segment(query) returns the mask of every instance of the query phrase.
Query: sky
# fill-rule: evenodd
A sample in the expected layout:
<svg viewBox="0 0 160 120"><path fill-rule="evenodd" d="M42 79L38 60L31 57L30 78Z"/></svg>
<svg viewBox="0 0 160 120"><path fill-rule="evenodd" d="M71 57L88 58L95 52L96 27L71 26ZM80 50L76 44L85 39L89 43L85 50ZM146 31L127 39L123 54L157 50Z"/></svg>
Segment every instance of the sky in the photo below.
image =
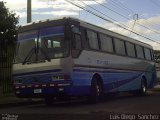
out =
<svg viewBox="0 0 160 120"><path fill-rule="evenodd" d="M84 10L77 7L69 3L64 0L32 0L32 22L36 21L49 19L53 19L66 16L75 17L88 22L105 28L133 38L147 43L153 46L154 49L159 50L160 50L160 0L79 0L69 0L71 1L75 4L93 12L113 22L113 23L101 19L89 13ZM19 15L19 25L24 25L28 23L26 23L27 0L2 0L7 3L6 4L7 8L11 11L15 12L18 17ZM117 24L144 36L144 38L120 27ZM157 42L152 42L155 41Z"/></svg>

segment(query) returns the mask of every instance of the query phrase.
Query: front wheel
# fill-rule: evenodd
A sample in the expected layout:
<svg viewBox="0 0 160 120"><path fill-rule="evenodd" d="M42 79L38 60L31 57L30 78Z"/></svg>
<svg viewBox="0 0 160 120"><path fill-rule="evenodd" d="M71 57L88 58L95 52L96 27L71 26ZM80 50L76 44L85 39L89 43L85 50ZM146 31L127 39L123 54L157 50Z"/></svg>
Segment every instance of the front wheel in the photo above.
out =
<svg viewBox="0 0 160 120"><path fill-rule="evenodd" d="M102 99L103 93L103 89L102 84L99 84L101 83L97 81L99 80L93 79L91 85L91 89L89 97L89 101L92 103L97 103L98 102L101 97Z"/></svg>
<svg viewBox="0 0 160 120"><path fill-rule="evenodd" d="M141 87L139 92L141 96L145 96L147 93L147 85L144 79L142 79L141 83Z"/></svg>
<svg viewBox="0 0 160 120"><path fill-rule="evenodd" d="M131 91L132 94L138 96L143 96L147 95L147 84L145 79L143 77L141 80L141 84L139 89L135 91Z"/></svg>

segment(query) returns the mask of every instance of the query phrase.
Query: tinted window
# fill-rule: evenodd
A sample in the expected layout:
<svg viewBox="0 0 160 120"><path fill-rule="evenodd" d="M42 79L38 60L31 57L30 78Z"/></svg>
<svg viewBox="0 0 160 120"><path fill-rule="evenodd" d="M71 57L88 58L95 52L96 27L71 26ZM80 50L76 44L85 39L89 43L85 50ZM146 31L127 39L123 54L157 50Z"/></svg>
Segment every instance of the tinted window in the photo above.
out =
<svg viewBox="0 0 160 120"><path fill-rule="evenodd" d="M144 58L143 47L142 47L138 45L136 45L136 50L138 59L139 58Z"/></svg>
<svg viewBox="0 0 160 120"><path fill-rule="evenodd" d="M147 60L151 60L151 54L150 49L146 48L144 48L145 56L145 57Z"/></svg>
<svg viewBox="0 0 160 120"><path fill-rule="evenodd" d="M89 41L89 45L91 49L99 49L98 40L97 35L98 34L92 31L88 30L87 29L87 34Z"/></svg>
<svg viewBox="0 0 160 120"><path fill-rule="evenodd" d="M125 55L125 46L124 41L120 40L116 38L114 40L116 53L123 55Z"/></svg>
<svg viewBox="0 0 160 120"><path fill-rule="evenodd" d="M73 48L77 49L81 49L81 36L78 34L74 34L74 39L72 43L73 43Z"/></svg>
<svg viewBox="0 0 160 120"><path fill-rule="evenodd" d="M63 35L58 35L56 36L45 36L40 38L38 42L39 42L39 46L40 50L38 54L39 54L39 58L41 58L41 59L46 57L46 56L50 58L57 58L66 56L68 53L68 45L67 40L66 42Z"/></svg>
<svg viewBox="0 0 160 120"><path fill-rule="evenodd" d="M113 45L112 38L108 36L101 34L100 35L100 42L102 51L113 52Z"/></svg>
<svg viewBox="0 0 160 120"><path fill-rule="evenodd" d="M134 44L127 42L126 43L126 48L128 56L135 57L136 56L135 51L135 49Z"/></svg>
<svg viewBox="0 0 160 120"><path fill-rule="evenodd" d="M154 54L152 49L151 52L151 59L154 60Z"/></svg>

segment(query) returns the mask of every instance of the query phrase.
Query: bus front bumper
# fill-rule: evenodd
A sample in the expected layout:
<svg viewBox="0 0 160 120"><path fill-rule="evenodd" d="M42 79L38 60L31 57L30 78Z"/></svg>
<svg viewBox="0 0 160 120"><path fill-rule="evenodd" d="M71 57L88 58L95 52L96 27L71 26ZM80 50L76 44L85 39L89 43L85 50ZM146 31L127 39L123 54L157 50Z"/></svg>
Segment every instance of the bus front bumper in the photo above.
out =
<svg viewBox="0 0 160 120"><path fill-rule="evenodd" d="M35 86L27 85L17 86L13 87L15 88L15 93L17 97L22 98L42 98L50 96L56 97L59 96L70 96L85 95L89 94L90 88L89 86L74 86L70 83L64 83L66 84L53 85L55 84L43 85L33 85Z"/></svg>
<svg viewBox="0 0 160 120"><path fill-rule="evenodd" d="M17 85L14 87L16 96L22 98L37 98L37 97L39 98L47 96L51 96L64 95L70 93L70 91L71 83L64 83L66 84L62 84L54 85L56 84L40 85Z"/></svg>

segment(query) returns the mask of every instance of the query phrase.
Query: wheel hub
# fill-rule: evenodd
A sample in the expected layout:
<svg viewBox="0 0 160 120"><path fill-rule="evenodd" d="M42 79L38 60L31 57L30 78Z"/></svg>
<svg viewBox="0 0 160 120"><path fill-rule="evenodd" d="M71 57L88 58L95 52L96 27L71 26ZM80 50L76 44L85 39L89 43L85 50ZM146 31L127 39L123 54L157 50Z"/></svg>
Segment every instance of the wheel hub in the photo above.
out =
<svg viewBox="0 0 160 120"><path fill-rule="evenodd" d="M99 85L96 86L97 92L98 97L100 94L100 89Z"/></svg>
<svg viewBox="0 0 160 120"><path fill-rule="evenodd" d="M145 93L146 92L146 88L143 84L143 92Z"/></svg>

